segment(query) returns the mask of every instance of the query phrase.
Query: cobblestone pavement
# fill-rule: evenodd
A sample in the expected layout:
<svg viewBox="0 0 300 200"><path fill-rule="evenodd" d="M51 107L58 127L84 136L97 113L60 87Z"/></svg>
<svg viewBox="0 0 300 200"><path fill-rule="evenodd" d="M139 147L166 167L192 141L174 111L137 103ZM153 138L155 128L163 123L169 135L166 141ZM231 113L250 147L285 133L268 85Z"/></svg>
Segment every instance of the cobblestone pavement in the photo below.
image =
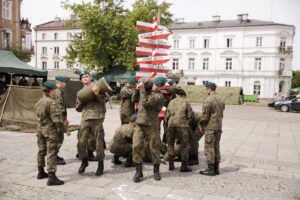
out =
<svg viewBox="0 0 300 200"><path fill-rule="evenodd" d="M78 175L77 171L81 162L75 158L77 140L75 131L72 136L65 139L60 155L66 159L67 165L58 167L57 176L66 182L64 186L46 187L46 180L36 180L36 159L37 147L35 134L7 132L0 132L0 200L27 199L37 200L68 199L72 200L81 199L129 199L153 199L157 200L188 199L252 199L300 199L300 113L281 113L266 107L242 106L226 106L224 126L221 142L222 161L221 166L221 175L214 177L199 176L198 170L205 167L203 151L203 141L200 141L200 165L193 167L193 173L179 173L180 163L175 163L176 171L169 172L166 165L161 166L162 180L158 182L153 179L152 165L144 164L144 182L137 184L133 183L132 178L135 172L134 168L126 169L121 166L113 166L110 161L113 156L106 150L105 167L105 175L95 178L96 162L91 162L84 175ZM108 109L107 116L104 124L107 144L113 136L114 131L120 124L118 106L113 106L113 109ZM78 124L80 120L80 115L70 108L68 115L72 124ZM200 111L201 105L196 104L192 106L196 111Z"/></svg>

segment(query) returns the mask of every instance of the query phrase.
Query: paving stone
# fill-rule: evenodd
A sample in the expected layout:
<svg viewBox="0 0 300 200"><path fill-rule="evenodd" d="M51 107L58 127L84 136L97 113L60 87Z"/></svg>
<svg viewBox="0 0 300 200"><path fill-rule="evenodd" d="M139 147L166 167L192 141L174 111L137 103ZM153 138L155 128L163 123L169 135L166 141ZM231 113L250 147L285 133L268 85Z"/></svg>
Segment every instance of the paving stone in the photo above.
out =
<svg viewBox="0 0 300 200"><path fill-rule="evenodd" d="M167 187L163 187L153 186L145 185L135 191L136 192L143 195L150 196L160 197L162 198L166 196L171 190L171 188Z"/></svg>

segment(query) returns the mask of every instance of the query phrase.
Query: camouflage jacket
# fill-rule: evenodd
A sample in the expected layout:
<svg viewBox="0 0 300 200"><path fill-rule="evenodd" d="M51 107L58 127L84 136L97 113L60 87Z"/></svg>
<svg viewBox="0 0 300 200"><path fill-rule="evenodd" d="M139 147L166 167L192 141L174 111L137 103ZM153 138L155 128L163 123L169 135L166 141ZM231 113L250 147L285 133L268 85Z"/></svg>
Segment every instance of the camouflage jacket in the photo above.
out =
<svg viewBox="0 0 300 200"><path fill-rule="evenodd" d="M121 101L120 114L123 115L128 116L130 117L134 112L134 103L132 101L132 96L134 91L135 90L130 88L125 85L121 90L120 93Z"/></svg>
<svg viewBox="0 0 300 200"><path fill-rule="evenodd" d="M35 105L34 109L36 114L39 120L39 128L43 130L50 131L57 131L62 130L66 133L66 130L64 126L64 120L61 112L56 101L51 98L47 96L43 96Z"/></svg>
<svg viewBox="0 0 300 200"><path fill-rule="evenodd" d="M81 120L83 121L93 119L103 119L105 118L106 108L106 95L102 94L99 94L97 97L92 100L84 104L78 104L78 101L76 104L76 111L81 112L82 112L82 116Z"/></svg>
<svg viewBox="0 0 300 200"><path fill-rule="evenodd" d="M176 97L175 90L177 89L174 87L169 87L165 90L169 93L168 94L165 98L165 101L164 106L167 107L168 107L169 104L171 100L175 99Z"/></svg>
<svg viewBox="0 0 300 200"><path fill-rule="evenodd" d="M221 130L222 128L222 124L223 114L225 107L225 105L222 99L216 94L212 94L208 96L205 101L202 108L202 115L199 121L199 124L207 130Z"/></svg>
<svg viewBox="0 0 300 200"><path fill-rule="evenodd" d="M125 124L118 128L115 132L115 134L113 138L112 143L128 143L132 144L133 135L135 128L135 127L130 124Z"/></svg>
<svg viewBox="0 0 300 200"><path fill-rule="evenodd" d="M139 90L140 97L139 102L138 113L138 117L136 121L137 124L146 125L158 125L159 121L158 114L162 108L164 103L164 98L162 94L158 91L159 92L154 92L152 91L148 92L143 88Z"/></svg>
<svg viewBox="0 0 300 200"><path fill-rule="evenodd" d="M56 102L63 116L64 120L68 119L67 118L67 112L65 100L64 96L64 92L60 89L56 89L56 93L54 97L54 99Z"/></svg>
<svg viewBox="0 0 300 200"><path fill-rule="evenodd" d="M188 127L194 116L194 114L189 102L184 98L182 97L177 97L170 102L168 108L167 107L166 120L168 124L168 127Z"/></svg>

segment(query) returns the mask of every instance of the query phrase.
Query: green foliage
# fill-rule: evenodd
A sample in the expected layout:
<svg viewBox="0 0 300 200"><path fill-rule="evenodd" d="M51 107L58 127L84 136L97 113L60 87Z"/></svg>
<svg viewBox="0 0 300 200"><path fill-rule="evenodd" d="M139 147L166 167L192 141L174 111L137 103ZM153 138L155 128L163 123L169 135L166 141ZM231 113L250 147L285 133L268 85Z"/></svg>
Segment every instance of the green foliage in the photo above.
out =
<svg viewBox="0 0 300 200"><path fill-rule="evenodd" d="M15 56L19 59L24 62L30 62L31 60L31 56L32 56L34 52L31 50L23 50L21 45L13 45L13 46L6 48L6 50L11 51L12 51Z"/></svg>
<svg viewBox="0 0 300 200"><path fill-rule="evenodd" d="M71 4L67 2L62 3L66 9L69 9L78 21L82 32L78 34L76 34L67 49L67 55L63 58L65 58L69 67L78 61L86 65L89 71L93 69L97 71L108 70L114 66L119 65L124 65L127 69L132 70L135 66L136 60L135 49L137 45L137 35L139 32L135 27L137 20L141 21L152 22L152 19L160 9L161 17L161 24L166 25L170 25L172 22L172 14L168 11L170 4L164 2L160 4L158 4L157 0L137 0L134 4L132 10L125 9L123 6L124 0L94 0L94 3ZM75 26L72 22L68 21L65 26Z"/></svg>
<svg viewBox="0 0 300 200"><path fill-rule="evenodd" d="M293 71L292 87L293 88L295 88L300 87L300 71Z"/></svg>

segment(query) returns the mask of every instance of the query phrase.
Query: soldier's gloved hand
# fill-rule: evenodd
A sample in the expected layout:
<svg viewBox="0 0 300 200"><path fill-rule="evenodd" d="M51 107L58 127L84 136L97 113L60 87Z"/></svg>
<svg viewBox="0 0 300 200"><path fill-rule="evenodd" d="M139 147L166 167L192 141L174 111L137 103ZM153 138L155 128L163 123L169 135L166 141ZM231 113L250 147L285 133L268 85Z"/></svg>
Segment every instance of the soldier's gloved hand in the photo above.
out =
<svg viewBox="0 0 300 200"><path fill-rule="evenodd" d="M100 89L97 85L93 85L92 89L93 93L97 96L100 94Z"/></svg>

